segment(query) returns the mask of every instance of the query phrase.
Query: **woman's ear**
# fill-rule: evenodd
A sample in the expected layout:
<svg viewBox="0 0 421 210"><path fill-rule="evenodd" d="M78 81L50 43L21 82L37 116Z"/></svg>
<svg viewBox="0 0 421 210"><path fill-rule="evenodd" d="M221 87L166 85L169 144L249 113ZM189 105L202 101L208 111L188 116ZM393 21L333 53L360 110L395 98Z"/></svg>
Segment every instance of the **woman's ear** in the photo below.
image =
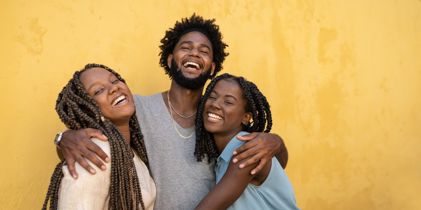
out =
<svg viewBox="0 0 421 210"><path fill-rule="evenodd" d="M243 125L248 126L250 125L252 118L252 113L250 112L246 112L243 117L242 122Z"/></svg>

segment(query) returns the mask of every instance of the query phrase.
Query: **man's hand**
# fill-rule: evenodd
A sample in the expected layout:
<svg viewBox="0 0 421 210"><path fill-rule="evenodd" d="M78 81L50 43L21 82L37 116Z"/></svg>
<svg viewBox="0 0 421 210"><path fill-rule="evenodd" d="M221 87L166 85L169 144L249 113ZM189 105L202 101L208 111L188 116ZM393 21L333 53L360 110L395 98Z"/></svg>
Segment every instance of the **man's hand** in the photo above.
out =
<svg viewBox="0 0 421 210"><path fill-rule="evenodd" d="M76 179L78 175L75 169L75 162L77 162L84 168L92 174L95 174L96 172L94 168L90 166L86 159L87 159L103 170L106 170L105 165L102 161L109 162L109 158L106 154L101 148L91 141L91 138L96 138L105 141L107 140L107 137L99 130L87 128L88 129L74 130L68 130L63 133L62 139L59 143L58 147L62 154L67 164L70 173L72 177ZM98 155L100 158L99 160Z"/></svg>
<svg viewBox="0 0 421 210"><path fill-rule="evenodd" d="M233 163L247 159L244 163L240 164L239 167L242 168L246 167L254 163L259 162L259 163L251 172L253 175L259 172L265 165L269 161L271 161L272 157L276 155L283 168L285 168L287 163L288 155L286 148L283 141L279 136L275 134L265 133L259 133L255 132L250 134L242 136L237 136L238 139L244 141L248 141L248 142L234 151Z"/></svg>

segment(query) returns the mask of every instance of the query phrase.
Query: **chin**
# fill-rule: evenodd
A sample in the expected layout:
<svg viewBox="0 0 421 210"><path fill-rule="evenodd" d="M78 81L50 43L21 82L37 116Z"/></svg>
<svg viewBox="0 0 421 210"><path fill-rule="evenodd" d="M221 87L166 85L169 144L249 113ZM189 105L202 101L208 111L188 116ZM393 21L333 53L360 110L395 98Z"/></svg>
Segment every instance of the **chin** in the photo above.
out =
<svg viewBox="0 0 421 210"><path fill-rule="evenodd" d="M212 133L216 133L221 132L222 129L221 129L216 126L215 126L204 124L204 127L207 132Z"/></svg>

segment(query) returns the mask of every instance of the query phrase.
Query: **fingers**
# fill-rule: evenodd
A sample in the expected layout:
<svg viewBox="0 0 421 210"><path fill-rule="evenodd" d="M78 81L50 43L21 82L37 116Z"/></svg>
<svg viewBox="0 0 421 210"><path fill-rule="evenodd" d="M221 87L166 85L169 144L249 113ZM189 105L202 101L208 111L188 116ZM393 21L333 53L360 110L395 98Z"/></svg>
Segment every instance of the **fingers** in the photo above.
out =
<svg viewBox="0 0 421 210"><path fill-rule="evenodd" d="M69 159L71 160L67 161L66 162L69 172L74 179L77 179L78 177L78 175L75 169L75 163L74 159Z"/></svg>
<svg viewBox="0 0 421 210"><path fill-rule="evenodd" d="M257 145L257 142L253 141L249 141L249 142L246 143L248 144L244 144L240 147L237 148L237 150L236 148L232 154L234 155L241 154L245 151L250 150L248 149L252 148Z"/></svg>
<svg viewBox="0 0 421 210"><path fill-rule="evenodd" d="M97 158L98 155L103 161L109 163L109 158L107 154L96 144L91 141L86 145L88 149L94 153L96 153L95 154L93 158L88 157L92 155L91 153L85 155L90 161L94 163L97 167L102 169L102 165L104 168L105 166L102 161Z"/></svg>
<svg viewBox="0 0 421 210"><path fill-rule="evenodd" d="M77 178L78 176L75 165L76 162L86 170L92 174L96 174L96 170L89 164L88 160L102 170L106 170L106 167L102 160L109 163L109 158L107 155L99 146L92 142L91 137L94 137L102 140L107 139L100 130L87 128L89 129L75 130L68 130L63 134L63 138L60 145L62 149L63 155L67 163L69 171L73 178Z"/></svg>
<svg viewBox="0 0 421 210"><path fill-rule="evenodd" d="M99 168L102 170L105 170L106 168L105 164L101 161L95 153L91 152L87 154L84 157L88 159L88 160L94 164ZM90 171L91 173L93 172L91 171Z"/></svg>
<svg viewBox="0 0 421 210"><path fill-rule="evenodd" d="M258 174L264 167L268 161L268 159L264 158L262 160L261 158L259 163L251 172L252 175Z"/></svg>
<svg viewBox="0 0 421 210"><path fill-rule="evenodd" d="M103 141L107 141L109 139L99 130L90 128L86 128L88 129L85 129L86 134L91 138L96 138Z"/></svg>
<svg viewBox="0 0 421 210"><path fill-rule="evenodd" d="M66 150L63 150L62 152L63 158L64 158L68 168L70 175L75 179L77 179L78 175L75 168L75 162L74 158L69 154L71 153L67 153Z"/></svg>
<svg viewBox="0 0 421 210"><path fill-rule="evenodd" d="M244 141L249 141L255 138L260 134L255 132L253 133L252 133L245 135L239 135L238 134L237 139Z"/></svg>
<svg viewBox="0 0 421 210"><path fill-rule="evenodd" d="M77 163L81 166L86 170L90 172L88 173L95 174L96 172L96 170L91 166L90 165L84 157L85 156L79 155L75 158L75 159ZM84 151L84 153L87 153L87 151Z"/></svg>
<svg viewBox="0 0 421 210"><path fill-rule="evenodd" d="M243 168L256 163L261 161L264 158L266 158L267 152L265 151L250 151L250 154L247 159L244 159L239 166L239 168Z"/></svg>
<svg viewBox="0 0 421 210"><path fill-rule="evenodd" d="M239 168L244 168L248 166L256 163L260 161L260 157L261 158L259 154L257 154L253 156L252 157L245 160L241 162L241 165L240 163Z"/></svg>
<svg viewBox="0 0 421 210"><path fill-rule="evenodd" d="M236 149L233 153L233 155L236 155L233 161L235 163L244 159L251 156L253 151L254 150L256 149L255 147L257 146L257 142L250 141L252 142L249 142ZM252 151L250 151L251 149Z"/></svg>

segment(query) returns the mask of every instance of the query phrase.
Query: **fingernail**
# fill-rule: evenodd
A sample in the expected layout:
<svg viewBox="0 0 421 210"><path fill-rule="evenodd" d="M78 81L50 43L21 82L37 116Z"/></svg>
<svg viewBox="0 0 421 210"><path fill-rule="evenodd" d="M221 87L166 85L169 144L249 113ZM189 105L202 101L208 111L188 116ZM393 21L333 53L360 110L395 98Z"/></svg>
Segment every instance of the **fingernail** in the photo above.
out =
<svg viewBox="0 0 421 210"><path fill-rule="evenodd" d="M108 156L106 159L105 157L105 162L109 163L110 160Z"/></svg>
<svg viewBox="0 0 421 210"><path fill-rule="evenodd" d="M103 138L108 139L107 136L103 135L102 134Z"/></svg>
<svg viewBox="0 0 421 210"><path fill-rule="evenodd" d="M101 168L102 170L106 170L106 169L105 165L102 165Z"/></svg>
<svg viewBox="0 0 421 210"><path fill-rule="evenodd" d="M244 166L244 164L240 164L239 167L239 168L243 168Z"/></svg>
<svg viewBox="0 0 421 210"><path fill-rule="evenodd" d="M77 179L77 175L73 174L72 177L75 179Z"/></svg>
<svg viewBox="0 0 421 210"><path fill-rule="evenodd" d="M95 174L97 172L93 169L91 169L89 170L91 174Z"/></svg>
<svg viewBox="0 0 421 210"><path fill-rule="evenodd" d="M233 163L236 163L238 161L235 157L233 160Z"/></svg>
<svg viewBox="0 0 421 210"><path fill-rule="evenodd" d="M237 153L237 151L235 151L234 150L233 155L236 155Z"/></svg>
<svg viewBox="0 0 421 210"><path fill-rule="evenodd" d="M252 169L251 174L254 175L255 173L254 169L253 171Z"/></svg>

